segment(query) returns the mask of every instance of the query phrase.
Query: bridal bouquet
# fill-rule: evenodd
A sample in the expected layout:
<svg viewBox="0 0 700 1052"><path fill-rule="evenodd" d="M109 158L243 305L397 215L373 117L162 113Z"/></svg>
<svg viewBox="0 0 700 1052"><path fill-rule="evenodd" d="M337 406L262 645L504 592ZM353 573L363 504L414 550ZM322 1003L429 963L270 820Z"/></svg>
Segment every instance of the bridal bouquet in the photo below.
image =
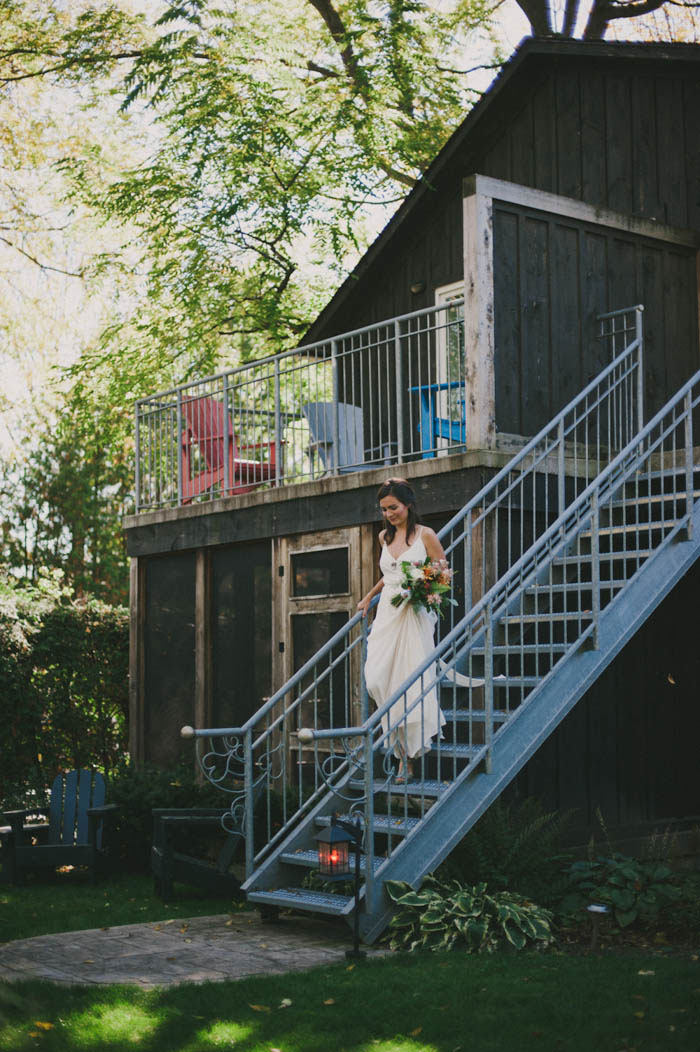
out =
<svg viewBox="0 0 700 1052"><path fill-rule="evenodd" d="M402 585L398 594L391 599L391 604L397 607L406 602L417 611L421 608L436 612L440 617L444 617L444 605L458 605L448 594L451 588L453 573L445 560L432 561L427 557L424 562L400 562L403 575Z"/></svg>

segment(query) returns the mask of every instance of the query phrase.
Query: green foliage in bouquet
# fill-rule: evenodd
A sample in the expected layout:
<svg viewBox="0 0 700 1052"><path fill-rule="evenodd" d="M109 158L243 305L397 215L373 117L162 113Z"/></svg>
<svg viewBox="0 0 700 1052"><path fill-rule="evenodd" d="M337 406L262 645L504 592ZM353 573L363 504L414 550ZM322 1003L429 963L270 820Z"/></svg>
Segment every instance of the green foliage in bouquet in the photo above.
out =
<svg viewBox="0 0 700 1052"><path fill-rule="evenodd" d="M668 865L655 861L642 861L614 852L608 857L598 855L590 859L573 862L566 873L571 887L562 900L558 912L566 916L582 915L587 905L597 903L608 905L612 910L616 923L623 929L638 920L653 921L658 915L661 909L677 899L681 892L674 882L674 873Z"/></svg>
<svg viewBox="0 0 700 1052"><path fill-rule="evenodd" d="M444 881L428 876L418 892L404 882L388 881L385 886L397 909L390 923L391 948L413 951L421 949L446 950L457 948L469 953L491 952L506 947L520 950L528 946L547 946L552 940L550 912L513 893L500 891L490 894L485 883L467 886L455 881Z"/></svg>

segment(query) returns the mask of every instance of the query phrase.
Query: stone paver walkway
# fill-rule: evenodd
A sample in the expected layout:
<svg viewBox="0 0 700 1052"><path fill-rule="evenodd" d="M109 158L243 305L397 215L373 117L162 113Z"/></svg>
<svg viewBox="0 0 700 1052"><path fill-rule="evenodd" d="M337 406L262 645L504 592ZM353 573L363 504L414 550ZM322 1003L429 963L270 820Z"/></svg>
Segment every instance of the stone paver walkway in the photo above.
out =
<svg viewBox="0 0 700 1052"><path fill-rule="evenodd" d="M247 913L175 920L41 936L0 945L0 980L37 978L62 983L96 984L129 983L145 988L188 982L235 979L261 974L277 974L341 961L351 942L350 929L303 916L283 916L275 923L262 923L257 913Z"/></svg>

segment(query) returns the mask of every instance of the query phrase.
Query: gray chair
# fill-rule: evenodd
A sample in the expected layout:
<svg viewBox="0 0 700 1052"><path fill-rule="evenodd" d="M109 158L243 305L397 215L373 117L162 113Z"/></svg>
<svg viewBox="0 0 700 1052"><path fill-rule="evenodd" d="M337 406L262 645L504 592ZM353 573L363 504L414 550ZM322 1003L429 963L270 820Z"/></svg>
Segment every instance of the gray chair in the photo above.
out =
<svg viewBox="0 0 700 1052"><path fill-rule="evenodd" d="M391 462L392 443L366 450L364 442L364 427L362 407L344 403L315 402L302 405L302 411L308 422L310 433L309 455L312 460L317 455L325 472L336 470L342 474L368 469ZM338 441L335 450L336 425ZM370 462L366 463L366 453Z"/></svg>

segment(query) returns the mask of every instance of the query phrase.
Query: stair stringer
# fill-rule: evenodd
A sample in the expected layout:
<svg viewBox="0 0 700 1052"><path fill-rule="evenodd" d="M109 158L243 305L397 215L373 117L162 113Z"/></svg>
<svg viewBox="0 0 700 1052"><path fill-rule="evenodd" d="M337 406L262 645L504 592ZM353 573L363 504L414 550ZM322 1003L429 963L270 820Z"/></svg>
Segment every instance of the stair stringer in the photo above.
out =
<svg viewBox="0 0 700 1052"><path fill-rule="evenodd" d="M528 698L526 702L495 735L492 744L492 774L468 772L432 806L421 823L402 843L376 874L376 906L372 913L363 915L360 924L363 941L371 944L381 935L394 911L382 887L385 880L401 880L416 886L439 865L518 773L700 556L700 505L699 501L693 509L693 540L672 540L652 554L621 593L601 612L599 627L600 648L596 650L582 648L559 662Z"/></svg>

